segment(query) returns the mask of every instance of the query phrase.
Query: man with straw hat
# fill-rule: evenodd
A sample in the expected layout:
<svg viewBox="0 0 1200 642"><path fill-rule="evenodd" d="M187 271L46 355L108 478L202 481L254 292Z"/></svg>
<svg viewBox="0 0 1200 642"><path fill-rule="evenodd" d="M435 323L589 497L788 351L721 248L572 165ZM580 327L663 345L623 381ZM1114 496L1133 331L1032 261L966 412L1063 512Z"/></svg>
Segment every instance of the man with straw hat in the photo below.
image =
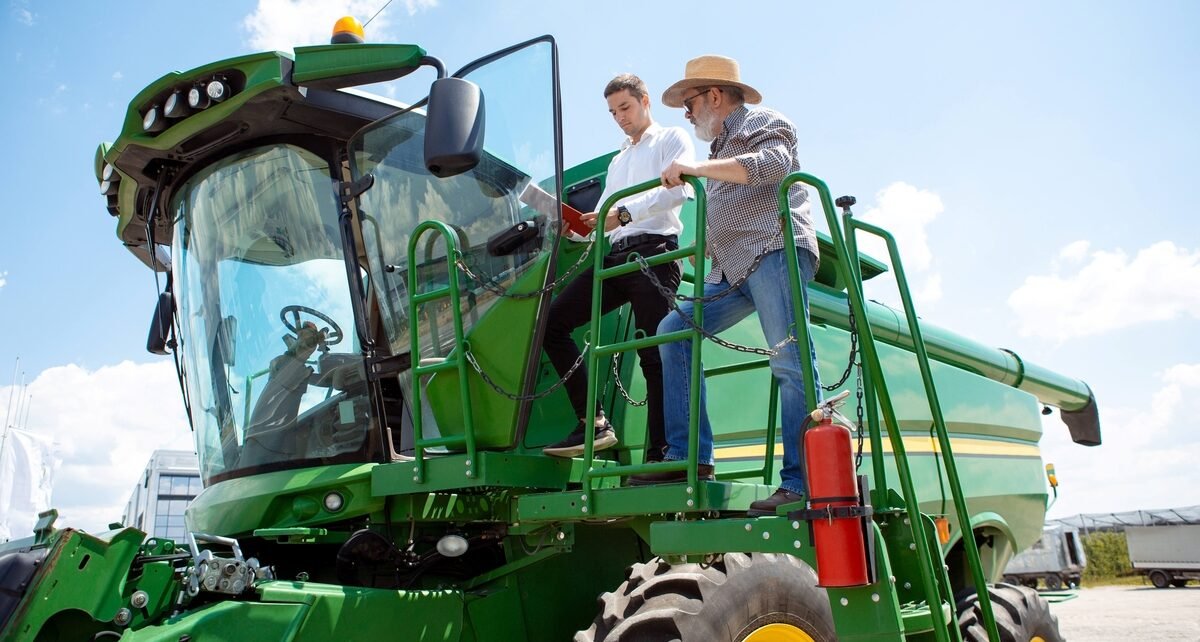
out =
<svg viewBox="0 0 1200 642"><path fill-rule="evenodd" d="M778 208L778 189L784 178L799 169L796 128L783 114L761 107L747 107L761 103L761 93L741 80L737 61L723 56L703 55L686 63L684 78L663 92L664 105L683 108L699 139L710 143L709 160L693 162L676 161L661 174L664 187L681 185L685 174L707 179L707 253L713 263L705 279L704 332L715 335L755 312L771 350L770 367L779 384L782 404L784 457L780 487L771 497L753 503L748 515L774 515L778 507L803 500L805 485L800 427L807 411L800 354L795 338L795 323ZM668 460L683 460L687 457L691 356L690 340L660 345L664 374L664 399ZM801 279L812 280L818 263L818 247L806 190L797 184L788 193ZM713 470L712 428L707 415L702 378L700 396L698 472L702 478L711 478ZM690 327L693 305L687 301L660 323L658 333L672 332ZM682 481L684 472L632 475L630 485ZM808 305L805 287L801 287L802 308L807 317ZM816 373L816 358L811 344L807 347ZM732 289L737 291L710 301L710 297Z"/></svg>

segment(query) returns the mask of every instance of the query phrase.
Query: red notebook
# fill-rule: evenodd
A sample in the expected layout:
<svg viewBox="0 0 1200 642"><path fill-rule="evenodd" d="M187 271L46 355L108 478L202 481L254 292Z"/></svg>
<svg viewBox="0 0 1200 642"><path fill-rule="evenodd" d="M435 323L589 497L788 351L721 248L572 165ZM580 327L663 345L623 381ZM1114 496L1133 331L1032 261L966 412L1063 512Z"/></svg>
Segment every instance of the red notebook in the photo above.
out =
<svg viewBox="0 0 1200 642"><path fill-rule="evenodd" d="M553 218L556 203L556 199L549 193L542 189L531 181L519 195L519 200L540 213ZM561 210L561 218L568 229L581 236L587 236L594 232L592 228L584 224L581 212L567 204L563 202Z"/></svg>

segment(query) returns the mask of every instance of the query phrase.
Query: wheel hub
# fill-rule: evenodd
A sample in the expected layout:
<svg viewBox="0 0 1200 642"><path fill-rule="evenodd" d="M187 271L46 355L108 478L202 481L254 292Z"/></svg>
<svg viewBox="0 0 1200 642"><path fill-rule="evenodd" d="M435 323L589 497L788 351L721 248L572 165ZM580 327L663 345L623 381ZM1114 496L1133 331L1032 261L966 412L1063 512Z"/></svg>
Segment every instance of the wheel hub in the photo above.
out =
<svg viewBox="0 0 1200 642"><path fill-rule="evenodd" d="M784 623L772 623L754 630L747 637L743 638L743 642L815 642L813 638L802 630L792 625Z"/></svg>

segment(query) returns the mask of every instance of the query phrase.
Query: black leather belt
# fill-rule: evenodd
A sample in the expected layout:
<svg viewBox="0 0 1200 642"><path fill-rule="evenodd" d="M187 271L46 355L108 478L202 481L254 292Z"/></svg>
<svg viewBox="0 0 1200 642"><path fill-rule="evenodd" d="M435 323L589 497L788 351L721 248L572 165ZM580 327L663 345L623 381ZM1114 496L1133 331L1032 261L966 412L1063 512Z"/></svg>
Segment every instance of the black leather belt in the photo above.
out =
<svg viewBox="0 0 1200 642"><path fill-rule="evenodd" d="M671 243L677 243L677 236L673 235L650 234L637 234L621 238L611 244L611 253L617 253L624 252L636 246L650 244Z"/></svg>

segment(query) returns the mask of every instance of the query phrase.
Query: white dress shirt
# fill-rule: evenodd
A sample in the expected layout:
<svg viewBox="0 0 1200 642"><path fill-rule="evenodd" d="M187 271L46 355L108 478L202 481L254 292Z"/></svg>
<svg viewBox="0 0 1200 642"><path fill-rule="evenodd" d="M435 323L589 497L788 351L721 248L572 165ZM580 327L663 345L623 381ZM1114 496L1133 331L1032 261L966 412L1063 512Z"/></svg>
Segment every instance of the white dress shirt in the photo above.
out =
<svg viewBox="0 0 1200 642"><path fill-rule="evenodd" d="M628 136L624 141L619 152L610 162L603 192L596 206L600 207L615 192L657 177L675 160L689 162L694 159L694 148L690 137L681 127L665 127L652 122L635 145ZM619 226L609 233L610 244L624 237L641 234L678 235L684 230L679 215L684 202L694 197L691 185L685 185L667 189L659 187L624 198L616 202L613 207L626 206L633 220L625 226ZM603 226L604 217L600 215L597 226Z"/></svg>

